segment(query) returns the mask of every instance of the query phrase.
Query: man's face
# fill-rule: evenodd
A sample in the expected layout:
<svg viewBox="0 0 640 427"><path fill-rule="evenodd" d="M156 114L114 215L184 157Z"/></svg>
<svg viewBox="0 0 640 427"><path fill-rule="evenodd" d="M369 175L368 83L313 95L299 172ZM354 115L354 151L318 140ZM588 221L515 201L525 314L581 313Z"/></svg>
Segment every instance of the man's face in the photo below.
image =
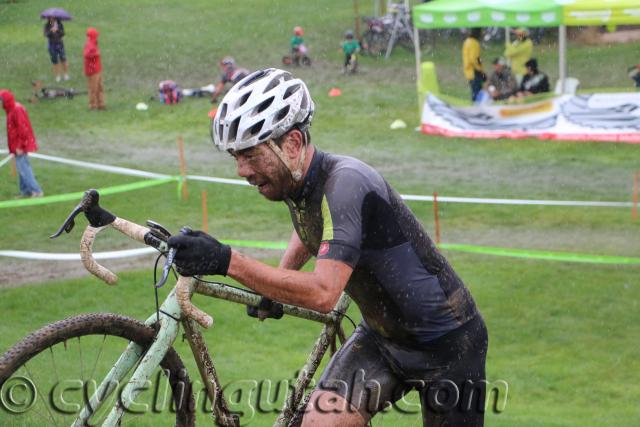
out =
<svg viewBox="0 0 640 427"><path fill-rule="evenodd" d="M496 73L501 74L504 68L504 67L501 63L498 63L494 64L494 69Z"/></svg>
<svg viewBox="0 0 640 427"><path fill-rule="evenodd" d="M252 185L256 186L259 192L267 199L273 201L282 201L289 193L293 184L290 172L275 153L271 150L267 144L264 143L248 149L233 153L232 154L236 161L238 175L244 178Z"/></svg>

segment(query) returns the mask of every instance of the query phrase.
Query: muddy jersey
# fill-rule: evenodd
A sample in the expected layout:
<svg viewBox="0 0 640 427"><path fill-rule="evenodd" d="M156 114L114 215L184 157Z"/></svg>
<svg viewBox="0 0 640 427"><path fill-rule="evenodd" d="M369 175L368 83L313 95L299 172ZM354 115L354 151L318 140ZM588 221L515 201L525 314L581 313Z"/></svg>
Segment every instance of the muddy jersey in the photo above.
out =
<svg viewBox="0 0 640 427"><path fill-rule="evenodd" d="M296 232L307 249L319 259L329 259L341 261L355 268L344 291L356 302L368 326L382 336L407 345L419 345L437 338L465 323L476 315L477 309L469 292L447 261L441 254L413 214L401 199L376 170L357 159L325 153L316 150L302 188L296 197L287 201Z"/></svg>

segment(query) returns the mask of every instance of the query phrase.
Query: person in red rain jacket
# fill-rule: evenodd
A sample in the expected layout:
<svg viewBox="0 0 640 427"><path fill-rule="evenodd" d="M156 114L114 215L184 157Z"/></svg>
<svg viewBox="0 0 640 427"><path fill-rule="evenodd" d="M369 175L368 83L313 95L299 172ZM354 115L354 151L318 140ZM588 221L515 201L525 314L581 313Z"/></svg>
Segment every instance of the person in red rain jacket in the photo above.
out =
<svg viewBox="0 0 640 427"><path fill-rule="evenodd" d="M97 109L101 110L105 109L104 100L104 93L102 77L102 71L100 51L98 44L98 32L95 28L91 27L87 29L87 40L85 44L83 52L84 62L84 73L87 78L89 101L89 110Z"/></svg>
<svg viewBox="0 0 640 427"><path fill-rule="evenodd" d="M16 163L16 167L19 177L19 186L21 195L27 197L41 197L43 193L33 173L28 157L28 153L37 151L37 145L30 121L26 110L23 105L15 101L13 94L9 91L4 89L0 89L0 98L2 101L2 106L6 113L6 123L7 137L9 152L14 155Z"/></svg>

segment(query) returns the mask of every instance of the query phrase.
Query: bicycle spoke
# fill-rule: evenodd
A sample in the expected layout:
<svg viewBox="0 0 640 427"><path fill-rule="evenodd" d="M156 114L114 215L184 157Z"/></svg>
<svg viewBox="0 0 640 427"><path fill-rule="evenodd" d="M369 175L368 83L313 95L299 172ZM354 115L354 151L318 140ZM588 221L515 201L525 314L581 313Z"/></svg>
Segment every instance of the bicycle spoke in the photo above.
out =
<svg viewBox="0 0 640 427"><path fill-rule="evenodd" d="M42 402L55 426L59 426L55 419L47 403L44 399L43 395L38 387L38 386L33 376L30 371L28 366L25 362L24 367L33 383L36 390L36 394L39 396L42 401Z"/></svg>
<svg viewBox="0 0 640 427"><path fill-rule="evenodd" d="M83 356L82 351L81 338L79 337L77 337L78 345L79 345L80 363L80 378L83 382L84 379L83 370Z"/></svg>
<svg viewBox="0 0 640 427"><path fill-rule="evenodd" d="M89 378L89 380L93 379L97 365L103 351L106 340L107 335L103 335L103 339L99 349L99 351L92 369L91 374Z"/></svg>
<svg viewBox="0 0 640 427"><path fill-rule="evenodd" d="M53 346L51 347L49 347L50 355L51 356L52 364L54 369L54 373L56 378L56 382L60 382L56 364L55 361L55 357L53 351Z"/></svg>

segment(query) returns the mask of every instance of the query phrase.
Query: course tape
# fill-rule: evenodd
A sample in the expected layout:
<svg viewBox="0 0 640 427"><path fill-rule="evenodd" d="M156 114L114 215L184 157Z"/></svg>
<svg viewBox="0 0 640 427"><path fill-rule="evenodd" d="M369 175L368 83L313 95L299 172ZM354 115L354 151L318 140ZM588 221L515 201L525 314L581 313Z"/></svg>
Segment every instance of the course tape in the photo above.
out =
<svg viewBox="0 0 640 427"><path fill-rule="evenodd" d="M518 249L442 243L438 246L446 250L486 255L566 262L573 262L597 264L632 265L640 265L640 258L632 257L598 255ZM25 259L40 260L55 260L59 261L80 260L80 254L31 252L23 251L5 250L0 252L0 256ZM235 247L243 247L261 249L283 250L288 246L285 241L227 240L222 242ZM94 253L95 259L105 259L124 258L145 255L157 252L152 247L126 250Z"/></svg>
<svg viewBox="0 0 640 427"><path fill-rule="evenodd" d="M1 161L0 162L0 168L10 161L13 156L13 155L10 154Z"/></svg>
<svg viewBox="0 0 640 427"><path fill-rule="evenodd" d="M593 201L572 201L550 200L509 199L489 198L474 198L458 197L438 196L438 202L464 203L510 205L528 205L561 206L604 207L622 207L626 208L633 207L633 202ZM139 170L68 159L36 153L29 153L31 157L97 170L135 176L150 178L167 178L172 176L170 175L162 174ZM195 175L187 175L185 179L189 180L209 182L225 184L249 186L250 184L243 180ZM413 201L434 201L433 196L421 195L400 195L404 200ZM0 154L8 151L0 149Z"/></svg>
<svg viewBox="0 0 640 427"><path fill-rule="evenodd" d="M455 251L479 254L508 257L523 258L539 260L546 260L568 262L575 262L597 264L613 264L640 265L640 257L630 257L573 253L532 250L493 247L458 244L452 244L440 243L439 248Z"/></svg>
<svg viewBox="0 0 640 427"><path fill-rule="evenodd" d="M59 195L55 195L36 198L28 198L4 201L0 201L0 208L22 207L54 203L67 201L78 200L82 198L84 192L76 192L74 193L68 193ZM164 178L146 180L99 189L98 190L101 195L107 195L131 191L177 181L178 177L168 177Z"/></svg>

